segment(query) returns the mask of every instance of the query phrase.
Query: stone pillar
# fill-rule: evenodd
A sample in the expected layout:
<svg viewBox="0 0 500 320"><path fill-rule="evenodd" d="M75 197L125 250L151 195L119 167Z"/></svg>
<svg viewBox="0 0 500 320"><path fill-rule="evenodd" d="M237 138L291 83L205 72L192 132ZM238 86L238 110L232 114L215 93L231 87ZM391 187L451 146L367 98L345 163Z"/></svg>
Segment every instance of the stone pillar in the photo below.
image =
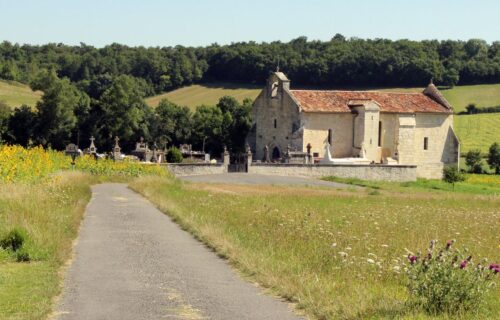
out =
<svg viewBox="0 0 500 320"><path fill-rule="evenodd" d="M249 169L252 164L253 158L252 152L249 150L247 150L246 159L247 169Z"/></svg>
<svg viewBox="0 0 500 320"><path fill-rule="evenodd" d="M230 155L225 145L224 147L224 151L222 155L223 159L223 163L226 167L226 169L228 165L229 167L230 161Z"/></svg>

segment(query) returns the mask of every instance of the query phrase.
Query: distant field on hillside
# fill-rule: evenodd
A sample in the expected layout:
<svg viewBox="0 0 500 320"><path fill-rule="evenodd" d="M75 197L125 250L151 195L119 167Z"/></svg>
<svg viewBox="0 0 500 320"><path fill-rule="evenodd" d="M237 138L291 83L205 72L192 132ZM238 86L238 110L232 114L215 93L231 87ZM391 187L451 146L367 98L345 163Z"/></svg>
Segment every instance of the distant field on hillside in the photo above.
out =
<svg viewBox="0 0 500 320"><path fill-rule="evenodd" d="M478 149L487 154L489 148L492 143L496 142L500 143L500 113L491 113L489 114L463 115L459 116L455 116L454 127L458 136L459 136L461 143L461 152L464 153L472 149Z"/></svg>
<svg viewBox="0 0 500 320"><path fill-rule="evenodd" d="M478 108L496 106L500 105L500 84L489 84L487 85L479 85L457 86L452 89L441 89L441 92L453 107L456 113L466 110L466 106L474 102ZM385 88L380 91L410 92L420 92L425 88Z"/></svg>
<svg viewBox="0 0 500 320"><path fill-rule="evenodd" d="M467 105L474 102L478 108L496 106L500 105L500 84L489 84L487 85L481 85L459 86L449 90L442 90L442 93L454 108L455 112L464 111Z"/></svg>
<svg viewBox="0 0 500 320"><path fill-rule="evenodd" d="M17 82L0 80L0 101L4 101L12 108L18 107L24 104L31 106L35 106L37 101L42 97L42 93L38 91L36 92L32 91L30 87L26 85Z"/></svg>
<svg viewBox="0 0 500 320"><path fill-rule="evenodd" d="M182 88L146 99L147 104L152 107L156 107L162 99L167 99L179 105L188 107L193 110L198 106L203 104L210 105L215 105L221 97L227 95L232 96L241 101L247 98L255 99L262 88L257 86L237 84L219 83L213 83L209 84L198 84Z"/></svg>

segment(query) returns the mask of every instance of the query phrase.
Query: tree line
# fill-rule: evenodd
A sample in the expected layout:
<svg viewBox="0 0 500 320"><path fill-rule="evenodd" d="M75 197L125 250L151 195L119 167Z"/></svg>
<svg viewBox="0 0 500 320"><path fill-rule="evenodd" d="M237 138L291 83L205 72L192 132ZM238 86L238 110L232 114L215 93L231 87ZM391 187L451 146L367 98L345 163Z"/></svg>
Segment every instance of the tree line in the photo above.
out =
<svg viewBox="0 0 500 320"><path fill-rule="evenodd" d="M42 90L44 95L34 108L25 105L13 110L5 104L0 102L0 143L18 144L23 146L40 145L60 150L70 143L78 143L82 147L88 146L90 137L94 135L100 152L111 151L115 135L120 138L122 149L127 152L133 149L137 141L142 137L149 142L157 142L158 147L175 146L185 143L192 144L196 150L204 150L218 156L224 145L234 152L243 151L246 136L251 126L251 116L252 100L246 100L242 103L231 97L222 97L216 106L199 106L194 113L189 109L164 100L154 109L148 106L144 100L146 92L143 81L128 75L121 75L114 77L103 75L94 80L89 86L82 89L67 78L59 78L55 70L42 70L35 75L30 84L34 90Z"/></svg>
<svg viewBox="0 0 500 320"><path fill-rule="evenodd" d="M81 88L92 91L94 83L104 76L113 78L122 75L127 75L138 79L145 94L151 95L201 81L216 81L250 83L263 83L271 70L275 69L278 64L298 86L425 86L432 77L435 83L446 86L500 82L500 40L490 43L476 38L466 41L444 40L425 40L421 41L347 38L337 33L330 41L309 41L305 36L286 42L275 41L270 43L240 42L222 46L215 44L204 47L130 47L118 44L97 48L82 43L78 47L61 44L33 45L22 45L6 42L0 43L0 78L30 83L40 69L54 70L59 78L67 78Z"/></svg>

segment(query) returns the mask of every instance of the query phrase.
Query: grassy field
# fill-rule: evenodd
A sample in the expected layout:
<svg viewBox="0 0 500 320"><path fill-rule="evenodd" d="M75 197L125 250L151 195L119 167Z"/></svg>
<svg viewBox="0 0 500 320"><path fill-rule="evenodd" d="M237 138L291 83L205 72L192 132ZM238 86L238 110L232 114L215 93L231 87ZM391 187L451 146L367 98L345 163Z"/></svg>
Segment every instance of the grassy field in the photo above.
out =
<svg viewBox="0 0 500 320"><path fill-rule="evenodd" d="M457 86L449 90L442 90L442 92L445 97L455 109L455 112L465 111L466 106L471 103L475 103L477 108L497 106L500 105L500 84L489 84L485 85Z"/></svg>
<svg viewBox="0 0 500 320"><path fill-rule="evenodd" d="M152 178L141 178L132 183L131 187L146 196L186 229L227 259L246 276L272 292L292 301L310 317L320 319L422 319L435 318L405 304L407 293L405 286L404 262L409 251L425 250L430 239L437 239L442 243L454 237L459 245L466 245L474 255L474 262L483 257L498 261L500 246L500 186L498 177L476 176L457 186L457 192L450 192L442 182L380 185L358 190L353 187L340 190L300 187L188 184L177 181ZM439 319L497 319L500 312L500 289L497 285L488 298L485 308L478 309L478 313L455 316L441 315Z"/></svg>
<svg viewBox="0 0 500 320"><path fill-rule="evenodd" d="M16 82L0 80L0 101L4 102L12 108L18 107L24 104L31 106L35 106L37 101L42 97L42 93L38 91L36 92L32 91L30 87L26 85Z"/></svg>
<svg viewBox="0 0 500 320"><path fill-rule="evenodd" d="M193 110L198 106L203 104L208 105L215 105L222 96L229 95L234 97L240 101L240 102L247 98L255 99L261 90L261 87L248 85L223 83L213 83L209 84L194 85L178 89L170 92L155 96L146 99L147 104L152 107L156 107L162 99L167 99L179 105L188 107Z"/></svg>
<svg viewBox="0 0 500 320"><path fill-rule="evenodd" d="M487 153L490 146L495 142L500 143L500 113L492 113L488 114L464 115L459 116L455 116L454 127L461 143L461 152L464 153L472 149L478 149L485 153Z"/></svg>

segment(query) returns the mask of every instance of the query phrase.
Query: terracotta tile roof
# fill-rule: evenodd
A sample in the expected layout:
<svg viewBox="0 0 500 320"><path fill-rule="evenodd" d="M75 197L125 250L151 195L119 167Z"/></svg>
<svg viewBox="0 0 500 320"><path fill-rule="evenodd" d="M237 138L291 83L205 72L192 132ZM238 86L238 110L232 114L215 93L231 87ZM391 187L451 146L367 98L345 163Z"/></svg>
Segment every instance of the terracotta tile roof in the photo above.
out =
<svg viewBox="0 0 500 320"><path fill-rule="evenodd" d="M371 91L330 91L308 90L290 90L304 112L333 112L346 113L351 111L349 106L357 103L361 104L363 101L372 100L378 104L381 112L400 113L450 113L454 112L423 93L395 93Z"/></svg>

